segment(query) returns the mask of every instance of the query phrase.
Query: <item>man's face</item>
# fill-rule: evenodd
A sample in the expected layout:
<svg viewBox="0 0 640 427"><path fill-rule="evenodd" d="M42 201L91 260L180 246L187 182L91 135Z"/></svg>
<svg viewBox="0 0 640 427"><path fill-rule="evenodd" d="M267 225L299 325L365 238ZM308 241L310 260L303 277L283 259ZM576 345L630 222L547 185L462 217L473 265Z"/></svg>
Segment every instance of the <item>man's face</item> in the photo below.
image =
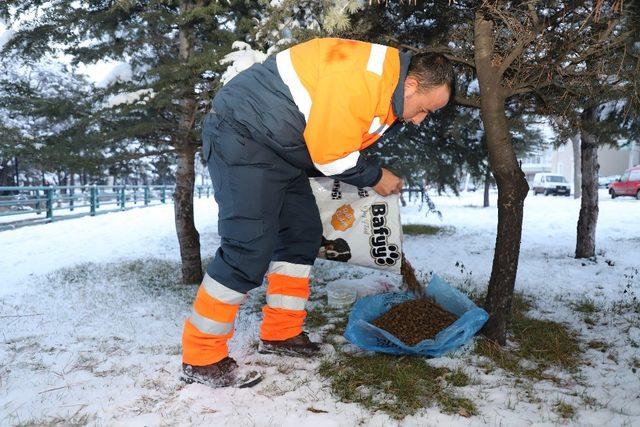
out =
<svg viewBox="0 0 640 427"><path fill-rule="evenodd" d="M418 82L416 78L409 76L405 79L404 88L404 108L402 120L406 122L410 122L416 125L420 124L428 115L444 107L449 101L450 91L447 85L443 85L421 91L419 91Z"/></svg>

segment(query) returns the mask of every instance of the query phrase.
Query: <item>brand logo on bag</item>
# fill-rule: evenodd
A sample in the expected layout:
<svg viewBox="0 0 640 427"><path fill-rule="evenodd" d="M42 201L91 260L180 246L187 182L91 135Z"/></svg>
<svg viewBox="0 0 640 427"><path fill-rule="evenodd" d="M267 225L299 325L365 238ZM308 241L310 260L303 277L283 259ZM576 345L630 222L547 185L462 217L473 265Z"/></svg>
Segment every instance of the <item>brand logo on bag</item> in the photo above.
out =
<svg viewBox="0 0 640 427"><path fill-rule="evenodd" d="M386 219L388 208L386 203L376 203L371 205L371 211L372 215L371 219L372 231L369 241L371 249L370 253L376 264L382 266L388 266L395 265L400 258L399 247L395 244L389 243L388 238L390 234L390 230L386 225Z"/></svg>

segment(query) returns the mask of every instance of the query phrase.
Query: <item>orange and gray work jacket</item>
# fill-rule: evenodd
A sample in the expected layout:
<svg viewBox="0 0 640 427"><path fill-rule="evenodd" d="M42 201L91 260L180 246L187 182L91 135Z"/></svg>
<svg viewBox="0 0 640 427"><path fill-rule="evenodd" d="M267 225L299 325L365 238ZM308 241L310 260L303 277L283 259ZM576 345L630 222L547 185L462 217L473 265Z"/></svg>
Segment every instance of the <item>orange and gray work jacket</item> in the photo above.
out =
<svg viewBox="0 0 640 427"><path fill-rule="evenodd" d="M402 116L404 86L411 55L386 46L351 40L329 38L312 40L292 47L269 58L262 64L256 64L236 76L218 92L213 101L213 110L257 142L268 145L287 161L302 169L317 169L323 174L359 187L373 186L377 183L382 173L380 166L369 163L359 152L372 144Z"/></svg>

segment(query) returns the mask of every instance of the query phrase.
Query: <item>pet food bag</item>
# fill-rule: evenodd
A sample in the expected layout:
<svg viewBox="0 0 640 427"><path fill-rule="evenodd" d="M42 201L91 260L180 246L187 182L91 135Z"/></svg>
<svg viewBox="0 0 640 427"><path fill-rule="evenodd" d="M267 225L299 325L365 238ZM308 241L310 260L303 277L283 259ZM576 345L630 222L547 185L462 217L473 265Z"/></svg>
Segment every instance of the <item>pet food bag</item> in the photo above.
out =
<svg viewBox="0 0 640 427"><path fill-rule="evenodd" d="M345 262L361 266L384 270L400 274L402 246L402 231L399 207L399 195L381 196L369 188L360 188L329 178L310 178L310 183L318 206L323 227L322 245L318 257L334 261Z"/></svg>

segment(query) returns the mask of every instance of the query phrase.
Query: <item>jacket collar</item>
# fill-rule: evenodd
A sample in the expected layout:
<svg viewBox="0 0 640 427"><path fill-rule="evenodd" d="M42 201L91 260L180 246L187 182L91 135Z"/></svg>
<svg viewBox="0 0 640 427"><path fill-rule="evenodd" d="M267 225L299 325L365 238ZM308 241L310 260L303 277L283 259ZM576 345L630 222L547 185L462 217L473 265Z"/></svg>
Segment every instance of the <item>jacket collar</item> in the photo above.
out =
<svg viewBox="0 0 640 427"><path fill-rule="evenodd" d="M404 84L408 71L409 65L411 60L412 54L411 52L400 52L400 70L398 83L393 93L392 100L392 105L394 113L398 119L401 119L402 117L404 106Z"/></svg>

